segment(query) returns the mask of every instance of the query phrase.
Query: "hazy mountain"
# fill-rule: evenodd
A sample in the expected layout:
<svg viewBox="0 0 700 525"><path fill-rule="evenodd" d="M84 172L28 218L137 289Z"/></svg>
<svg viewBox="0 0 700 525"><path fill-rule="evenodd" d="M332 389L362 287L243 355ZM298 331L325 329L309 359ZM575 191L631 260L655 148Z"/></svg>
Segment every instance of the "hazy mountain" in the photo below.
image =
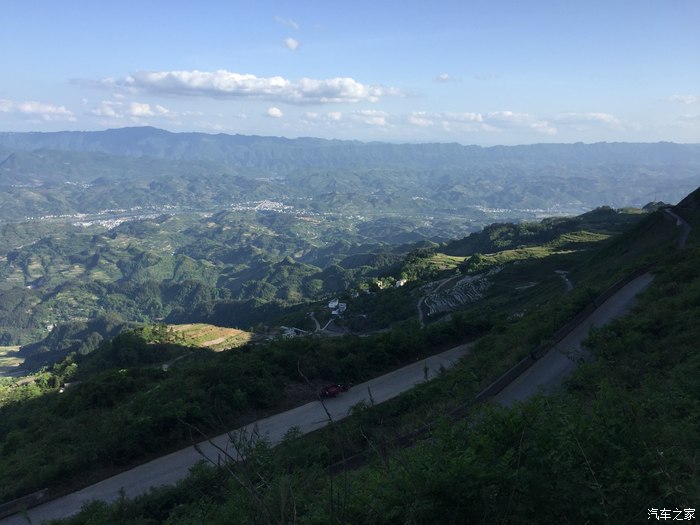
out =
<svg viewBox="0 0 700 525"><path fill-rule="evenodd" d="M490 147L466 146L453 143L415 144L399 144L306 138L290 139L274 137L195 133L174 133L150 127L134 127L91 132L58 132L0 133L0 145L10 149L30 151L41 149L106 153L114 155L140 157L145 156L176 160L205 160L238 167L255 167L268 170L290 171L301 168L344 168L404 166L417 167L459 167L497 163L543 165L555 164L586 165L700 165L700 145L667 143L643 144L620 143L572 144L541 144L522 146L502 146Z"/></svg>
<svg viewBox="0 0 700 525"><path fill-rule="evenodd" d="M652 201L676 202L700 183L700 145L603 143L593 144L549 144L486 148L453 144L391 144L305 138L299 139L199 133L173 133L148 127L119 129L96 132L0 133L0 220L23 220L28 217L106 213L111 217L115 210L198 210L211 211L254 201L276 200L298 213L401 219L405 243L419 238L459 234L448 225L476 228L495 221L531 219L549 215L582 213L604 203L613 207L640 206ZM422 227L419 237L411 233Z"/></svg>

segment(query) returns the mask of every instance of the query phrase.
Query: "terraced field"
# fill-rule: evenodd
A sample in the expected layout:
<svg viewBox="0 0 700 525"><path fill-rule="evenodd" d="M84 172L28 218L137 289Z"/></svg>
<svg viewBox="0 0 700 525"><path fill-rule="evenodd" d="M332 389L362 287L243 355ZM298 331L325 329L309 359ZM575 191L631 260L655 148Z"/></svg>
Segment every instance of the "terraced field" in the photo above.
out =
<svg viewBox="0 0 700 525"><path fill-rule="evenodd" d="M167 326L181 339L180 343L189 346L205 348L217 351L221 351L243 345L252 340L253 336L252 333L232 328L219 327L208 324L199 323L195 324L171 325Z"/></svg>
<svg viewBox="0 0 700 525"><path fill-rule="evenodd" d="M496 267L485 273L471 276L469 275L465 276L460 279L453 279L452 283L446 282L445 284L438 287L433 291L425 295L423 302L429 316L439 313L448 312L452 311L464 305L476 302L483 297L486 291L491 287L492 282L487 278L501 271L501 267ZM451 284L451 286L444 286Z"/></svg>
<svg viewBox="0 0 700 525"><path fill-rule="evenodd" d="M24 359L18 356L19 346L0 346L0 377L10 374L15 368L23 363Z"/></svg>
<svg viewBox="0 0 700 525"><path fill-rule="evenodd" d="M491 266L502 265L510 262L534 259L541 259L553 255L558 255L572 253L582 250L589 249L592 245L607 239L612 235L597 232L579 231L561 234L557 239L543 245L529 246L525 246L501 251L489 254L485 254L481 256L482 266Z"/></svg>

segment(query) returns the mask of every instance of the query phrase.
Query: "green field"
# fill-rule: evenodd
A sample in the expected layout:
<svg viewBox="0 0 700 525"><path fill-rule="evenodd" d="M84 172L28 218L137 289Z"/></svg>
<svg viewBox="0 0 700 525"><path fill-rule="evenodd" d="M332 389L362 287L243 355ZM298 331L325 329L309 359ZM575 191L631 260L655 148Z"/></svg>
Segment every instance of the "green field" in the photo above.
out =
<svg viewBox="0 0 700 525"><path fill-rule="evenodd" d="M427 260L428 264L433 266L439 270L451 270L456 268L465 261L469 257L447 255L443 253L436 253Z"/></svg>

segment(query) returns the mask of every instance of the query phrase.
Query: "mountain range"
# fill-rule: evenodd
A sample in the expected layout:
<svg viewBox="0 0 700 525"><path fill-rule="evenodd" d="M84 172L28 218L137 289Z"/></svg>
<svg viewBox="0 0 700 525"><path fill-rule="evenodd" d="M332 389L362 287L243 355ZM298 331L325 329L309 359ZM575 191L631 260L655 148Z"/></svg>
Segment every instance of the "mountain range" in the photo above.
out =
<svg viewBox="0 0 700 525"><path fill-rule="evenodd" d="M389 143L194 133L175 133L148 127L88 132L0 133L0 220L21 221L31 217L85 214L114 215L114 210L176 211L189 210L209 211L264 200L275 201L300 214L332 214L376 219L397 216L428 228L427 237L458 234L457 230L445 231L448 224L477 229L496 220L522 220L562 214L575 215L605 204L615 207L642 206L651 201L677 202L700 182L700 145L667 143L639 144L620 143L568 144L484 147L453 144L393 144Z"/></svg>

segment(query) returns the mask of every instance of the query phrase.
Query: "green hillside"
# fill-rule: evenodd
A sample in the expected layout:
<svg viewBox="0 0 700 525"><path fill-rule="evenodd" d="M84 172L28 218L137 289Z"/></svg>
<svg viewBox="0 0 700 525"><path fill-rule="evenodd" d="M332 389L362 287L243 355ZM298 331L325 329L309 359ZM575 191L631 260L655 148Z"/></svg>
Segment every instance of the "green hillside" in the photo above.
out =
<svg viewBox="0 0 700 525"><path fill-rule="evenodd" d="M107 522L117 519L124 523L259 523L292 521L301 523L458 523L487 521L501 523L617 523L646 521L649 508L693 509L700 494L697 472L697 440L700 411L698 383L700 368L696 342L700 334L700 246L693 235L684 250L667 249L681 231L659 210L593 255L589 278L603 271L620 272L653 259L655 279L632 314L594 332L587 342L597 359L580 367L561 393L534 398L511 409L473 405L473 396L491 375L506 366L514 341L524 341L543 329L549 313L566 305L570 296L514 323L497 325L459 366L445 373L443 377L383 405L363 411L314 435L292 439L276 449L260 447L250 451L254 459L233 469L233 478L224 470L199 469L178 487L158 489L149 496L108 506L98 503L87 506L81 515L61 523ZM365 467L327 470L325 466L356 449L366 449L370 462ZM393 438L433 420L428 437L406 447L406 441ZM674 209L698 229L696 194ZM459 405L460 419L434 417ZM580 266L579 273L585 278L587 265Z"/></svg>
<svg viewBox="0 0 700 525"><path fill-rule="evenodd" d="M554 260L565 270L585 252L643 217L639 212L602 208L575 218L548 219L538 223L494 224L463 239L441 245L431 242L390 245L383 236L395 221L377 220L371 229L366 222L347 221L341 225L335 217L297 215L266 211L225 211L212 214L167 215L121 223L108 229L95 227L86 231L55 228L39 240L11 249L0 261L0 344L24 344L28 367L54 362L77 348L83 353L92 350L100 340L115 334L95 329L81 335L90 336L90 344L84 345L65 332L83 333L85 324L99 317L109 317L113 325L166 321L170 323L202 322L235 328L272 327L276 324L299 324L309 330L311 322L295 307L337 295L371 291L378 281L393 287L397 280L408 280L409 287L399 293L384 292L380 297L362 295L351 302L351 315L365 315L364 329L382 329L415 316L415 309L400 297L409 294L414 306L421 294L418 286L459 273L472 273L503 264L506 277L511 263L548 258L546 274L535 281L556 281ZM348 318L346 327L353 330L364 328Z"/></svg>
<svg viewBox="0 0 700 525"><path fill-rule="evenodd" d="M225 326L247 328L264 320L249 304L253 300L283 307L316 298L320 295L341 292L395 263L399 255L382 256L383 242L354 233L352 223L339 232L335 219L322 219L309 222L306 217L249 211L240 213L223 212L212 215L195 214L174 216L162 215L154 218L122 223L109 229L96 228L86 231L57 229L38 240L16 247L0 258L0 344L27 344L43 339L54 326L83 322L106 315L118 318L122 324L167 319L173 322L189 322L186 315L200 309L211 310L216 302L227 301L246 306L244 315L226 319ZM365 262L345 269L334 265L352 255L365 258ZM342 231L346 240L343 245L336 242Z"/></svg>
<svg viewBox="0 0 700 525"><path fill-rule="evenodd" d="M314 398L315 388L337 377L356 383L453 345L480 338L471 355L443 377L368 411L359 406L355 416L273 450L259 447L256 453L255 495L222 472L204 470L175 488L158 490L153 496L113 506L94 504L72 523L121 521L131 523L265 522L268 510L281 519L323 524L339 515L347 523L400 522L462 523L493 513L504 523L542 522L534 501L553 510L548 522L560 523L568 510L574 522L639 513L646 501L688 506L699 493L693 470L693 444L683 437L697 433L695 349L700 247L692 234L684 251L675 248L680 230L666 212L661 210L642 216L623 234L563 233L542 244L543 257L501 261L481 299L422 329L413 321L394 331L363 337L278 339L225 352L213 352L181 345L175 339L144 337L145 332L125 332L83 356L79 350L54 367L21 384L11 380L0 382L0 437L2 445L2 500L49 486L58 492L189 442L191 425L211 434ZM656 279L634 315L595 333L589 344L599 360L580 369L561 395L535 399L510 411L473 405L474 394L542 342L615 280L653 262ZM401 311L389 304L404 304L415 313L415 300L430 290L407 285L357 297L356 311ZM417 283L445 282L444 289L471 273L459 273L461 260L429 250L408 256L407 261L430 260ZM373 459L365 468L345 471L341 485L331 483L326 466L362 451ZM695 193L674 209L694 226L700 227ZM405 449L397 439L428 424L434 425L429 438ZM553 272L564 264L576 286L566 294L560 276ZM456 408L477 424L438 418ZM293 260L281 260L276 269L288 279ZM301 368L314 387L307 389L297 370ZM581 243L586 249L560 250ZM200 504L206 486L207 508Z"/></svg>

